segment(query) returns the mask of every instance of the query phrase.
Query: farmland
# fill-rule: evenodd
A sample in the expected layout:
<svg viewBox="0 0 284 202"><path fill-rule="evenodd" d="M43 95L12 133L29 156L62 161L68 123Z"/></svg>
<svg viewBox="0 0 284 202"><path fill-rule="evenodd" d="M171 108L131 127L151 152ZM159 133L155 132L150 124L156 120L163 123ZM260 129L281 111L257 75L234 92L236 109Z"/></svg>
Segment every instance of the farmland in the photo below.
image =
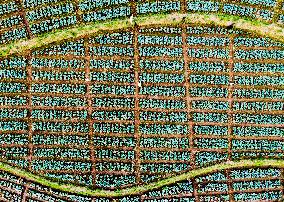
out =
<svg viewBox="0 0 284 202"><path fill-rule="evenodd" d="M189 23L187 19L179 22L169 22L162 24L141 25L134 23L127 27L90 34L59 41L0 58L0 141L1 169L0 199L6 201L165 201L258 201L262 200L275 201L283 197L284 105L284 43L251 31L208 24ZM1 5L3 15L7 17L20 10L19 18L24 24L11 26L18 30L18 25L25 30L22 34L9 35L1 41L5 45L7 41L23 39L28 41L59 29L66 29L90 23L133 16L138 17L147 14L181 12L202 12L225 13L242 17L254 18L268 23L277 22L282 27L282 1L238 1L234 4L223 1L113 1L40 1L8 2ZM73 186L72 193L61 184ZM240 162L251 162L243 167ZM86 191L74 191L74 187Z"/></svg>

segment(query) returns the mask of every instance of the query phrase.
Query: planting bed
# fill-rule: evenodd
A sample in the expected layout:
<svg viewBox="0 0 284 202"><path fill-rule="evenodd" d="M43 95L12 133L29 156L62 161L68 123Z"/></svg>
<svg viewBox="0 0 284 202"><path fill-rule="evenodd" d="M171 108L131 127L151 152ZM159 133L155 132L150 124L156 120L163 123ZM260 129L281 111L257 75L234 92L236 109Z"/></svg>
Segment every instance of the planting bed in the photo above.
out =
<svg viewBox="0 0 284 202"><path fill-rule="evenodd" d="M160 13L172 13L176 12L183 13L201 12L214 13L220 13L258 19L270 22L284 24L284 4L283 0L238 0L234 1L226 0L140 0L78 0L73 1L67 0L5 0L0 3L0 44L7 43L14 40L32 38L40 34L57 30L69 28L74 26L113 19L125 18L131 16L139 16L147 14Z"/></svg>
<svg viewBox="0 0 284 202"><path fill-rule="evenodd" d="M284 141L284 117L283 113L284 99L284 47L281 43L239 30L232 30L221 27L190 25L137 27L105 33L95 36L87 36L71 41L62 42L6 58L0 60L0 144L1 160L52 180L95 188L114 190L153 182L191 170L228 161L234 161L242 159L269 158L283 159ZM261 197L254 195L235 194L236 200L246 197ZM227 191L226 185L216 184L218 189ZM207 194L207 187L203 185L198 189ZM233 186L240 187L253 186L241 183ZM208 201L207 196L201 194L200 200ZM226 200L228 196L218 194Z"/></svg>

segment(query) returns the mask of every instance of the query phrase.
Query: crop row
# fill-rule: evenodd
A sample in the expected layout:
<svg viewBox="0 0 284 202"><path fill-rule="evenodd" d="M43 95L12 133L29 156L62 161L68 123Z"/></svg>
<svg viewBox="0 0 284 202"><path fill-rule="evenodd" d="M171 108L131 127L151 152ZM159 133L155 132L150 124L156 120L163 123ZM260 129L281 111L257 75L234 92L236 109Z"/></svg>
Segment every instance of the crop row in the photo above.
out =
<svg viewBox="0 0 284 202"><path fill-rule="evenodd" d="M110 44L114 45L121 44L129 45L133 44L133 32L122 32L120 33L114 33L101 35L97 37L90 38L88 41L90 44L99 44L103 45Z"/></svg>

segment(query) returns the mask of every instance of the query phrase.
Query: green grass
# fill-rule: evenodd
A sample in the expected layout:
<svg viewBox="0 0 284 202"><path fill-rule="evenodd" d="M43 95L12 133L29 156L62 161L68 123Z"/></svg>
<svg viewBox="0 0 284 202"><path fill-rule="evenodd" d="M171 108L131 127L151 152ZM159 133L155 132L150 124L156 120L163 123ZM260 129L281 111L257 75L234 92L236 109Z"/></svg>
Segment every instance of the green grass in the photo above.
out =
<svg viewBox="0 0 284 202"><path fill-rule="evenodd" d="M66 192L74 193L88 196L107 197L117 197L121 196L132 195L145 192L181 181L192 178L197 176L204 175L208 173L215 172L226 169L238 168L247 167L259 167L268 166L278 168L284 168L284 160L255 159L257 160L250 160L232 161L214 165L212 166L196 169L188 172L155 182L143 185L114 191L110 191L101 189L92 190L88 188L69 184L58 184L60 183L50 181L42 177L20 169L11 166L5 163L0 163L0 170L3 170L12 174L40 184L55 189Z"/></svg>
<svg viewBox="0 0 284 202"><path fill-rule="evenodd" d="M284 29L276 24L270 24L266 22L230 15L222 14L191 13L189 14L171 13L173 14L156 14L144 16L140 16L135 19L138 25L144 26L142 25L169 24L177 24L181 23L183 17L186 17L185 23L191 24L208 25L222 26L226 25L230 22L234 22L236 28L247 31L260 36L269 37L280 42L284 42ZM107 31L128 28L134 26L129 23L128 19L117 19L104 22L99 22L82 25L72 28L48 33L41 35L29 40L22 40L0 46L0 57L6 57L15 54L25 53L32 49L47 46L52 43L66 40L70 40L87 35L98 34Z"/></svg>

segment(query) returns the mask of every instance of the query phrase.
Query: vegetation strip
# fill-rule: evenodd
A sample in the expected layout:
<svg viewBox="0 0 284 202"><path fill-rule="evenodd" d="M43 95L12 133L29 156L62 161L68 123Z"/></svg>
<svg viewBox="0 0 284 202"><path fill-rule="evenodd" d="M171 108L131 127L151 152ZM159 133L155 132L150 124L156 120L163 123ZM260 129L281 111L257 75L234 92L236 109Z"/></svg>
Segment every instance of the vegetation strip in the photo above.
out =
<svg viewBox="0 0 284 202"><path fill-rule="evenodd" d="M204 25L208 24L218 26L226 26L231 23L234 23L234 28L244 30L258 35L271 38L276 40L280 42L284 42L284 29L278 25L273 23L262 22L255 20L245 19L241 17L231 15L219 14L208 14L196 13L186 14L175 13L171 14L159 14L144 16L139 17L135 18L135 22L140 26L160 24L172 24L172 25L181 23L198 24ZM124 19L120 20L111 20L107 22L101 23L103 22L90 23L90 24L69 29L62 30L51 33L44 34L29 40L22 40L8 44L0 46L0 57L6 57L14 54L21 53L33 49L48 45L55 42L59 42L73 39L87 35L118 29L128 28L134 26L129 21L129 19Z"/></svg>
<svg viewBox="0 0 284 202"><path fill-rule="evenodd" d="M5 163L0 162L0 170L5 171L17 176L24 178L29 181L32 181L51 188L66 192L74 193L88 196L105 197L116 197L133 195L159 188L198 176L207 174L212 172L216 172L222 170L243 167L271 167L284 168L284 160L260 159L254 160L230 161L223 163L203 168L199 168L185 173L155 182L148 184L114 191L102 190L100 189L92 190L88 188L69 184L61 184L54 182L48 180L43 177L35 175L31 173L11 166Z"/></svg>

